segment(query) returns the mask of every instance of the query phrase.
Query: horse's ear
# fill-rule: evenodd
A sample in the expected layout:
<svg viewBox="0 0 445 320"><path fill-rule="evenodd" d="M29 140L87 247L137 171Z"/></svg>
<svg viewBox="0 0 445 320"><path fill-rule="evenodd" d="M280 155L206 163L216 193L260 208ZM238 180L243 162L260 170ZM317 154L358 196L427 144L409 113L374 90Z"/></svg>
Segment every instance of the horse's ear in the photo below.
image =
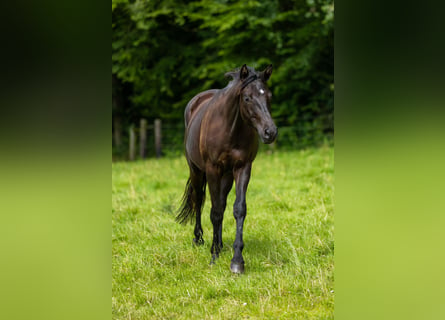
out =
<svg viewBox="0 0 445 320"><path fill-rule="evenodd" d="M249 71L245 63L241 68L240 71L240 79L243 80L247 78L249 74Z"/></svg>
<svg viewBox="0 0 445 320"><path fill-rule="evenodd" d="M264 82L267 82L271 75L273 70L273 67L271 63L270 65L266 67L266 68L262 73L262 78Z"/></svg>

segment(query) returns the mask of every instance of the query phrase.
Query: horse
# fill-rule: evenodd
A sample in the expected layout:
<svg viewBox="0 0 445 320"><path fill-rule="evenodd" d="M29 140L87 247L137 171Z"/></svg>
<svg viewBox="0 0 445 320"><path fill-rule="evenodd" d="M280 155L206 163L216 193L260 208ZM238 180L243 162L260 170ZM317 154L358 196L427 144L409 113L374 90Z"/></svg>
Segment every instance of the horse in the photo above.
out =
<svg viewBox="0 0 445 320"><path fill-rule="evenodd" d="M208 185L211 202L210 216L213 227L213 240L211 248L211 260L210 264L214 264L223 246L222 239L222 223L228 195L235 180L236 192L236 199L233 206L233 212L236 223L236 237L233 245L234 253L230 266L231 273L244 273L244 261L242 253L244 247L243 236L243 227L246 215L246 193L251 174L252 163L256 156L259 144L259 138L266 144L270 144L275 140L278 131L270 113L270 106L272 95L266 84L272 73L273 68L270 64L261 73L244 64L240 69L228 72L224 76L233 78L225 88L208 90L198 94L189 101L184 111L185 125L185 155L190 172L179 213L175 219L182 224L195 220L194 237L193 241L197 246L204 243L201 222L201 212L205 201L206 185Z"/></svg>

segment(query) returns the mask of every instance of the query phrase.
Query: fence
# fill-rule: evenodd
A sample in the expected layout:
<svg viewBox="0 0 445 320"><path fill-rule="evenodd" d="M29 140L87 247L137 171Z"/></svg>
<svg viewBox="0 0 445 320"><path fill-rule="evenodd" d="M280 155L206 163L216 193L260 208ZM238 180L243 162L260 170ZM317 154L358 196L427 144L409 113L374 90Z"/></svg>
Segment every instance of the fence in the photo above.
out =
<svg viewBox="0 0 445 320"><path fill-rule="evenodd" d="M119 160L126 159L132 161L139 159L144 159L150 157L154 157L158 158L165 156L177 155L182 152L184 124L163 123L161 119L155 119L151 124L145 119L140 119L139 126L131 125L128 129L128 140L124 139L125 144L123 149L128 151L124 152L122 149L120 153L117 152L113 154L113 158Z"/></svg>
<svg viewBox="0 0 445 320"><path fill-rule="evenodd" d="M119 154L113 153L113 160L129 160L144 159L149 157L178 156L183 154L183 150L184 124L182 120L175 123L156 119L150 123L145 119L141 119L138 126L130 126L128 130L128 140L126 144ZM328 127L319 124L315 121L309 122L304 126L285 126L286 120L277 118L275 121L278 127L279 134L276 141L271 145L266 145L260 144L260 151L269 151L277 149L286 150L293 149L297 149L326 142L333 143L333 127Z"/></svg>

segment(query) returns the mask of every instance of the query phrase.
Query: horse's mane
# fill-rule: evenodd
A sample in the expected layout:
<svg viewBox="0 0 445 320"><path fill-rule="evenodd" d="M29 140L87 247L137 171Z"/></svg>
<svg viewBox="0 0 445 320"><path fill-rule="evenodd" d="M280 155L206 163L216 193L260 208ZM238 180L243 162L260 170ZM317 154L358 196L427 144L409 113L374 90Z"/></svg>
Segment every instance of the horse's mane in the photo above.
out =
<svg viewBox="0 0 445 320"><path fill-rule="evenodd" d="M233 79L229 82L229 86L233 85L234 83L238 83L240 80L240 72L241 68L237 68L237 69L227 72L226 72L224 76L227 78L231 78ZM250 75L256 74L255 75L259 76L259 72L257 72L254 68L247 66Z"/></svg>

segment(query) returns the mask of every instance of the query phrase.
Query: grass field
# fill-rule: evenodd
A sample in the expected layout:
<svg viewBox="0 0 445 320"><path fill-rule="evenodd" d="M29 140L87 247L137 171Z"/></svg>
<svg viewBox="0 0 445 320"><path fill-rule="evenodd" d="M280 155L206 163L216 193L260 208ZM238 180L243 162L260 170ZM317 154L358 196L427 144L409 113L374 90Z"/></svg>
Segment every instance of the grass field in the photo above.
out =
<svg viewBox="0 0 445 320"><path fill-rule="evenodd" d="M112 319L333 319L334 307L334 273L333 174L333 147L325 147L288 152L260 153L254 163L247 196L247 215L244 227L244 257L246 264L245 275L232 275L229 268L233 252L232 246L235 235L235 222L232 212L234 187L230 193L223 226L223 237L224 247L216 265L209 266L212 229L209 216L210 208L208 195L203 213L204 245L200 247L192 245L193 225L181 226L174 221L188 175L188 169L184 157L112 164Z"/></svg>

